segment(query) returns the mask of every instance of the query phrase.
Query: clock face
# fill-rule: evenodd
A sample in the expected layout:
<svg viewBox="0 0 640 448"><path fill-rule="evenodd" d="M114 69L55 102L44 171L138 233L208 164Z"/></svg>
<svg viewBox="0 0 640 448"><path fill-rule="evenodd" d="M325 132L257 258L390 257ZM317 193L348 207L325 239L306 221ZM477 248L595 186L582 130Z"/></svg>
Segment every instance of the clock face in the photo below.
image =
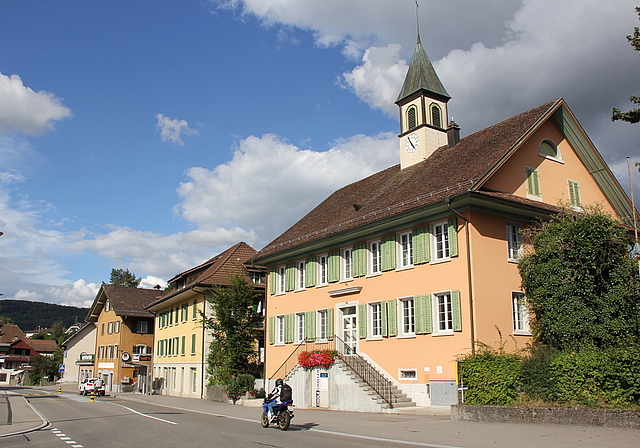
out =
<svg viewBox="0 0 640 448"><path fill-rule="evenodd" d="M419 137L417 134L413 133L407 137L405 148L408 153L412 153L416 151L419 145L420 141Z"/></svg>

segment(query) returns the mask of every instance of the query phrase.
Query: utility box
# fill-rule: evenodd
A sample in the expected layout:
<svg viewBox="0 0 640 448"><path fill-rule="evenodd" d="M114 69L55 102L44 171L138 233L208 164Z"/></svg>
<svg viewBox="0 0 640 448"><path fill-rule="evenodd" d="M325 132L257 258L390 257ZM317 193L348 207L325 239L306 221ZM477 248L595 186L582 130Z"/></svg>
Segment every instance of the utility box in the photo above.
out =
<svg viewBox="0 0 640 448"><path fill-rule="evenodd" d="M455 380L430 380L431 405L448 406L458 404L458 388Z"/></svg>

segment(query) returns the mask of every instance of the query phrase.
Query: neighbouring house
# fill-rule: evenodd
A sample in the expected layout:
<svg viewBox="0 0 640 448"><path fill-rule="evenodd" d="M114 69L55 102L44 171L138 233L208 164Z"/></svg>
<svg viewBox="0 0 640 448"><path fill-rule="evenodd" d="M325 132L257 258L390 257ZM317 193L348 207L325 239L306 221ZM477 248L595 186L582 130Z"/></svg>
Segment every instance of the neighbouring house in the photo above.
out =
<svg viewBox="0 0 640 448"><path fill-rule="evenodd" d="M79 383L85 379L94 377L94 370L97 326L95 322L89 322L80 325L78 329L60 345L64 347L63 362L65 369L60 380L65 383Z"/></svg>
<svg viewBox="0 0 640 448"><path fill-rule="evenodd" d="M145 309L156 315L155 348L153 364L154 376L154 393L191 398L206 398L208 379L206 374L207 368L207 357L212 339L211 330L204 327L201 323L202 318L211 316L212 310L206 299L211 297L211 288L227 286L232 275L241 274L253 283L260 297L264 297L265 283L265 268L253 265L250 261L257 251L244 242L240 242L202 264L181 273L169 280L172 289L163 296L147 305ZM264 346L263 328L255 329L259 335L256 342L262 352Z"/></svg>
<svg viewBox="0 0 640 448"><path fill-rule="evenodd" d="M153 340L154 315L144 308L164 293L156 289L146 289L102 284L85 320L96 325L95 356L93 372L96 377L104 380L107 392L139 391L144 393L148 392Z"/></svg>
<svg viewBox="0 0 640 448"><path fill-rule="evenodd" d="M567 208L579 211L586 205L600 204L604 210L630 224L634 211L631 202L563 99L553 100L461 139L458 124L447 121L449 97L419 39L397 102L401 119L399 139L399 164L339 189L258 253L255 262L268 268L266 372L268 379L285 377L293 388L297 406L352 410L379 411L387 407L449 405L457 402L458 390L456 357L476 350L477 341L496 347L501 335L506 351L523 348L531 339L526 301L517 265L523 249L522 229ZM335 350L341 355L335 364L299 366L299 353L324 349Z"/></svg>
<svg viewBox="0 0 640 448"><path fill-rule="evenodd" d="M52 357L57 347L55 341L51 340L37 340L29 339L23 331L16 325L8 325L4 324L0 326L0 385L16 385L19 379L23 385L27 379L26 375L31 369L29 362L31 356L48 356Z"/></svg>

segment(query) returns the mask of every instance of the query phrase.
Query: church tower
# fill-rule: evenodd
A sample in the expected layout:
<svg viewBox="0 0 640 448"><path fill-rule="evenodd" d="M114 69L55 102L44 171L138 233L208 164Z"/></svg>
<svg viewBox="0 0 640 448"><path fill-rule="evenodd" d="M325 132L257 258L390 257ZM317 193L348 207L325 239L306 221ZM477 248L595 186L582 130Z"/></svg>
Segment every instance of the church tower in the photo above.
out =
<svg viewBox="0 0 640 448"><path fill-rule="evenodd" d="M448 144L446 125L448 117L447 102L451 98L440 81L429 59L418 35L417 42L403 86L396 102L400 109L400 132L399 136L401 169L406 168L426 159L438 148Z"/></svg>

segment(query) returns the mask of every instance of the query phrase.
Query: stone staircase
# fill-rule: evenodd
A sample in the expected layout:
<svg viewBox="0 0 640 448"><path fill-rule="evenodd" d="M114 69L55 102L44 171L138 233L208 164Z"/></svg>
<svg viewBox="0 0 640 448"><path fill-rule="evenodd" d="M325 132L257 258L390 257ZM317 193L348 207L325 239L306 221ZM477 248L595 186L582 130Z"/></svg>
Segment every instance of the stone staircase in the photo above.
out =
<svg viewBox="0 0 640 448"><path fill-rule="evenodd" d="M374 400L384 409L397 408L406 408L417 406L414 402L396 386L389 380L384 377L380 372L363 358L357 355L343 355L343 359L336 357L336 367L340 369L366 392ZM369 384L374 382L366 379L364 374L359 372L369 371L372 369L378 373L375 377L375 384Z"/></svg>

